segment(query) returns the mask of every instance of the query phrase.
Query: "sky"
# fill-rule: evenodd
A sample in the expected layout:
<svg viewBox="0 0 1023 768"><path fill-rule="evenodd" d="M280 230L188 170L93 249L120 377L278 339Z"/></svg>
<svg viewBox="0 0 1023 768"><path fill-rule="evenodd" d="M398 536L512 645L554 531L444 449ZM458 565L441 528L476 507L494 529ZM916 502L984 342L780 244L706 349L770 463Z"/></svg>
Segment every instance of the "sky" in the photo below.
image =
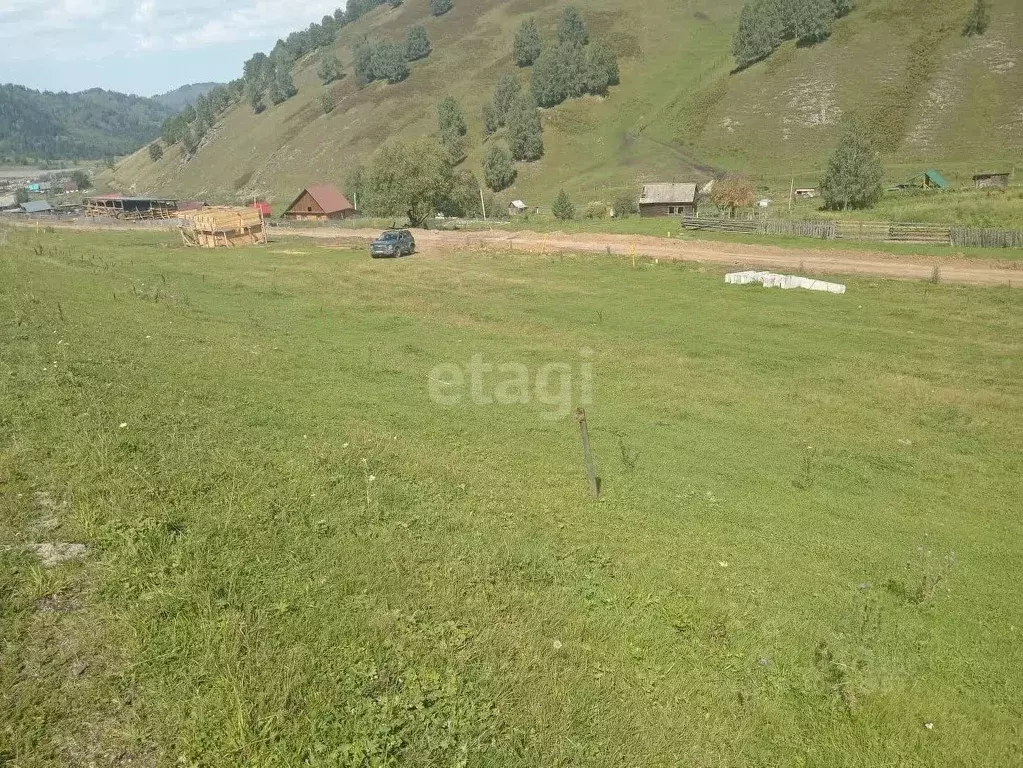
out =
<svg viewBox="0 0 1023 768"><path fill-rule="evenodd" d="M49 0L0 0L0 84L9 82L43 90L75 91L98 87L147 96L168 91L188 83L213 81L226 82L241 75L243 61L257 51L269 51L276 40L329 14L345 0L307 0L301 4L282 0Z"/></svg>

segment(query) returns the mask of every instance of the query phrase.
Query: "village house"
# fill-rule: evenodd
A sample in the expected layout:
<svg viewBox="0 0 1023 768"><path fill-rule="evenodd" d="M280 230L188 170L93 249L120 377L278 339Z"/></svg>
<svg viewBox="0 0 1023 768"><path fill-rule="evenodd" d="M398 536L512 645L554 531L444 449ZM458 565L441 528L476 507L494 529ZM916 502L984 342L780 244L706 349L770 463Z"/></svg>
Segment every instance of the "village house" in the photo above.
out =
<svg viewBox="0 0 1023 768"><path fill-rule="evenodd" d="M527 205L521 200L514 200L509 204L508 211L509 216L516 216L528 213L529 209Z"/></svg>
<svg viewBox="0 0 1023 768"><path fill-rule="evenodd" d="M644 185L639 202L640 216L648 217L670 216L674 215L695 216L697 212L697 185L693 183L660 183Z"/></svg>
<svg viewBox="0 0 1023 768"><path fill-rule="evenodd" d="M328 184L317 184L305 188L284 212L283 217L291 220L308 221L319 221L350 218L356 215L356 209L351 203L335 186Z"/></svg>

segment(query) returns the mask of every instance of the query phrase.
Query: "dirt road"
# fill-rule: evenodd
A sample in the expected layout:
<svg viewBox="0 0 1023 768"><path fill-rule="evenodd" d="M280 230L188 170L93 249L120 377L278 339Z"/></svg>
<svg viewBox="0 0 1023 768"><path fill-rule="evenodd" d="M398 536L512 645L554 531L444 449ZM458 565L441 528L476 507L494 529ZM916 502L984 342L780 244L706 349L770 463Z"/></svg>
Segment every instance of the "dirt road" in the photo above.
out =
<svg viewBox="0 0 1023 768"><path fill-rule="evenodd" d="M775 246L594 233L567 234L558 232L547 234L525 231L417 231L415 235L420 249L426 255L437 255L456 247L482 247L529 252L556 251L604 253L628 257L635 246L637 255L667 260L691 261L725 266L729 268L753 268L821 275L862 275L915 280L930 280L938 267L940 282L976 285L1007 285L1023 287L1023 261L969 259L952 257L904 256L880 252L822 249L790 250ZM347 241L370 241L380 233L376 230L329 228L276 230L278 236L313 238L340 243Z"/></svg>

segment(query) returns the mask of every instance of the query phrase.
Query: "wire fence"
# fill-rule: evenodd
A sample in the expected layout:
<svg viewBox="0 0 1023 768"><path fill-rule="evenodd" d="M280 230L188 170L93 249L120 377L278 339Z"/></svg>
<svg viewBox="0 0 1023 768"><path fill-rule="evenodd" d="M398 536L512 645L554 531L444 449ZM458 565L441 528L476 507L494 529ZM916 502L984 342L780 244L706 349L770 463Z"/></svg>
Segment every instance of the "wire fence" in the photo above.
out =
<svg viewBox="0 0 1023 768"><path fill-rule="evenodd" d="M993 228L979 228L918 223L784 219L758 218L740 219L686 218L682 221L683 229L694 231L724 232L802 237L830 240L852 240L941 245L963 247L1023 248L1023 231Z"/></svg>

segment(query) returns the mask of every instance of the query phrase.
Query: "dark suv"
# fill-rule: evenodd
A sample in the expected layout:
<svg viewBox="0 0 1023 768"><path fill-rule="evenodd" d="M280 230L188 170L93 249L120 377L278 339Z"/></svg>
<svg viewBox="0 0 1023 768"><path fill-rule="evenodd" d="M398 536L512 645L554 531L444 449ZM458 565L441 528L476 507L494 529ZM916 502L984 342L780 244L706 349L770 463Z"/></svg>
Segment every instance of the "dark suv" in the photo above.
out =
<svg viewBox="0 0 1023 768"><path fill-rule="evenodd" d="M415 250L416 244L411 232L407 230L389 230L382 233L370 246L371 256L375 258L384 257L395 257L412 254Z"/></svg>

